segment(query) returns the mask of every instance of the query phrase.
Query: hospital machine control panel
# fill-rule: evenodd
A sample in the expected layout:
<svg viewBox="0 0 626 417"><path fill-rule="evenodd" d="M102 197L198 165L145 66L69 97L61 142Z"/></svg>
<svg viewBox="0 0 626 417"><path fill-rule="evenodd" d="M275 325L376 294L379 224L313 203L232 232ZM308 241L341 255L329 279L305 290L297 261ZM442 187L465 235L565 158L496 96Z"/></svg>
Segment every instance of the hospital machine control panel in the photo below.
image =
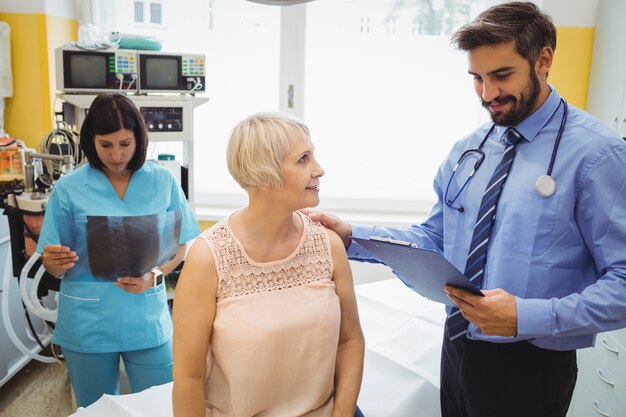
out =
<svg viewBox="0 0 626 417"><path fill-rule="evenodd" d="M182 76L190 76L194 77L198 76L205 77L205 65L203 56L193 55L184 55L182 58Z"/></svg>
<svg viewBox="0 0 626 417"><path fill-rule="evenodd" d="M183 132L183 107L140 107L140 111L146 123L149 132L162 132L166 131L173 132Z"/></svg>
<svg viewBox="0 0 626 417"><path fill-rule="evenodd" d="M135 53L125 53L121 52L115 54L115 65L112 65L111 59L109 57L109 70L114 70L115 74L121 73L125 75L137 75L137 61Z"/></svg>

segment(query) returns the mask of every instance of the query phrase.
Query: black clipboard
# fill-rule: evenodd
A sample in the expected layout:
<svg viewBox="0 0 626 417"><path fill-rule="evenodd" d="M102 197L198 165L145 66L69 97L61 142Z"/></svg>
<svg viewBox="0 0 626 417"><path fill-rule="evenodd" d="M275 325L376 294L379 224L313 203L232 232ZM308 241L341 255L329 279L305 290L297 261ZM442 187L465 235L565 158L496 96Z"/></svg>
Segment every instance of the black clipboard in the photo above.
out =
<svg viewBox="0 0 626 417"><path fill-rule="evenodd" d="M384 264L391 268L405 285L417 293L431 300L451 306L456 306L448 297L443 290L443 285L448 285L465 290L477 295L483 296L482 292L463 274L453 265L436 251L428 249L418 248L412 243L377 237L366 238L351 237L352 240L365 248Z"/></svg>

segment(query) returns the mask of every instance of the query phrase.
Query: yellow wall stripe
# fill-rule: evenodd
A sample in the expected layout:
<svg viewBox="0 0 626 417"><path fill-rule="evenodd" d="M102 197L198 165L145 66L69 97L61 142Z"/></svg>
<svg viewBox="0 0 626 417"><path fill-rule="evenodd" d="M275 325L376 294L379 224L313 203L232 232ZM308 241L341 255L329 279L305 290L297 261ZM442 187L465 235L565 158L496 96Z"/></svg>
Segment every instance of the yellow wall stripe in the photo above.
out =
<svg viewBox="0 0 626 417"><path fill-rule="evenodd" d="M6 99L5 120L5 129L11 136L24 140L29 147L36 148L42 137L52 129L52 106L55 87L53 76L54 72L53 48L57 46L50 41L58 42L62 38L61 43L77 39L77 22L71 19L50 16L43 14L13 13L0 13L0 20L8 23L11 29L11 47L14 96Z"/></svg>
<svg viewBox="0 0 626 417"><path fill-rule="evenodd" d="M48 48L47 35L47 20L45 14L38 14L37 16L38 54L38 60L40 64L39 71L39 75L40 79L39 83L41 91L37 98L41 102L40 112L41 110L40 124L39 128L41 133L38 138L32 138L37 142L33 143L29 143L30 146L35 147L45 132L51 130L51 119L52 115L49 97L50 90L49 73L49 65L47 49Z"/></svg>
<svg viewBox="0 0 626 417"><path fill-rule="evenodd" d="M198 222L200 229L204 231L214 225L217 222L211 221L201 221L203 220L199 221Z"/></svg>
<svg viewBox="0 0 626 417"><path fill-rule="evenodd" d="M583 109L587 108L586 107L592 56L595 28L589 27L557 27L557 46L553 66L550 73L549 81L569 103Z"/></svg>

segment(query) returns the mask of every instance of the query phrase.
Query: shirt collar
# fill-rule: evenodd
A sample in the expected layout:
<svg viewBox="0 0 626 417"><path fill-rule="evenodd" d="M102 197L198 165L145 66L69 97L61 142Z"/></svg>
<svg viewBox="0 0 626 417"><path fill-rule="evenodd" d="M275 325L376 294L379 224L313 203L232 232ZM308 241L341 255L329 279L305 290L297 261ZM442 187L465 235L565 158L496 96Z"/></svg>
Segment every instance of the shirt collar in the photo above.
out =
<svg viewBox="0 0 626 417"><path fill-rule="evenodd" d="M505 142L505 132L510 127L515 127L519 133L523 135L526 141L533 142L533 141L543 128L550 120L560 105L561 97L557 91L550 85L551 92L543 104L536 111L526 118L516 126L496 126L496 130L495 132L500 142Z"/></svg>

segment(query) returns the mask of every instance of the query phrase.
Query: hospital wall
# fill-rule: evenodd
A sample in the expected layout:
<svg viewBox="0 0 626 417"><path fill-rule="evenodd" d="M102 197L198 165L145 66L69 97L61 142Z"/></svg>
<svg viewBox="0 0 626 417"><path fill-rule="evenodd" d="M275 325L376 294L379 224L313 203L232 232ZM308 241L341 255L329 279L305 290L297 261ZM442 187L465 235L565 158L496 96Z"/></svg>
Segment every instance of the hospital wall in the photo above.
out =
<svg viewBox="0 0 626 417"><path fill-rule="evenodd" d="M26 1L0 0L0 20L9 24L11 31L11 53L14 95L6 99L5 120L5 129L11 136L24 140L29 147L36 147L43 136L53 128L53 109L55 90L54 48L78 37L78 21L71 16L73 2L66 0L32 0Z"/></svg>
<svg viewBox="0 0 626 417"><path fill-rule="evenodd" d="M594 35L594 28L590 27L557 27L557 34L558 43L553 66L550 72L548 80L569 103L585 110L586 106Z"/></svg>
<svg viewBox="0 0 626 417"><path fill-rule="evenodd" d="M14 137L24 140L31 147L36 147L43 136L53 128L53 116L55 85L54 49L68 41L77 39L78 19L72 13L73 0L32 0L19 2L12 0L0 0L0 20L9 23L11 30L12 64L14 87L14 96L6 99L5 130ZM548 79L570 103L586 109L587 93L593 44L595 12L598 0L546 0L537 3L553 16L558 32L558 42L554 64ZM210 222L200 222L203 228L209 227Z"/></svg>
<svg viewBox="0 0 626 417"><path fill-rule="evenodd" d="M549 80L564 98L579 108L586 109L587 95L591 65L596 15L598 0L545 0L538 3L543 10L552 17L557 29L557 45L554 63L549 76Z"/></svg>

